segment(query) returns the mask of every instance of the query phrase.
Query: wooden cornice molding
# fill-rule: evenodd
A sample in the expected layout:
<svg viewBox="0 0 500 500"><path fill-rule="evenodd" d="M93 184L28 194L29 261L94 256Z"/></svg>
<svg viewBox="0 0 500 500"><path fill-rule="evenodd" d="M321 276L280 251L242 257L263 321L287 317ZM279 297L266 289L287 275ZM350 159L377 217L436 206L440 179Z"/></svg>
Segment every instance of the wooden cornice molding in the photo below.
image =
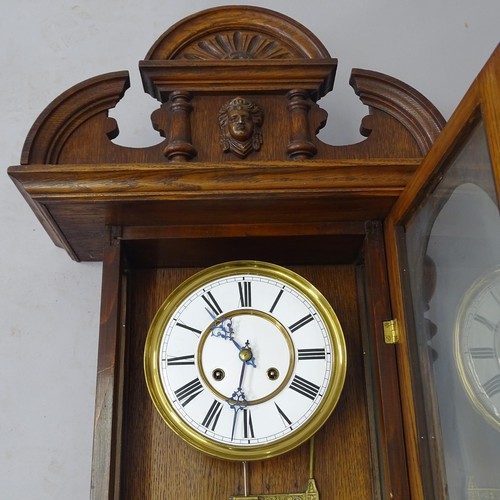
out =
<svg viewBox="0 0 500 500"><path fill-rule="evenodd" d="M296 88L305 90L313 101L316 101L332 90L338 61L334 59L327 60L302 60L299 65L295 60L273 60L253 61L235 60L199 61L195 64L191 61L180 60L172 61L141 61L139 65L145 91L162 103L167 102L171 93L181 88L187 91L194 92L198 95L228 93L276 93L285 94Z"/></svg>
<svg viewBox="0 0 500 500"><path fill-rule="evenodd" d="M419 159L372 160L259 162L258 164L242 161L229 164L209 163L129 164L89 165L36 165L13 167L9 171L12 177L22 184L28 196L40 203L59 203L72 200L91 203L97 196L102 202L149 200L194 200L215 198L219 196L230 198L240 198L275 196L314 196L324 192L337 196L349 196L349 192L364 197L392 195L401 191L419 163ZM142 224L147 222L147 215Z"/></svg>
<svg viewBox="0 0 500 500"><path fill-rule="evenodd" d="M250 220L259 227L263 223L287 224L289 234L294 234L295 223L311 220L343 223L374 218L381 219L397 199L419 165L419 159L394 160L320 161L301 161L250 163L243 161L226 164L191 163L82 165L33 165L10 167L9 173L56 244L63 247L76 260L100 260L110 226L177 227L184 225L200 225L208 235L213 229Z"/></svg>

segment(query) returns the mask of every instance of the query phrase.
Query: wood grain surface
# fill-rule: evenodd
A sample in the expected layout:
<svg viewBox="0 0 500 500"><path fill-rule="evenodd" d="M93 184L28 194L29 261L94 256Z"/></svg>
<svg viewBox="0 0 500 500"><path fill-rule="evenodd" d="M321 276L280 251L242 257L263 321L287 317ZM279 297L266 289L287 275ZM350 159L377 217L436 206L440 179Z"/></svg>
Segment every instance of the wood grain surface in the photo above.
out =
<svg viewBox="0 0 500 500"><path fill-rule="evenodd" d="M122 447L121 484L121 499L157 499L162 498L211 500L217 498L224 499L233 494L242 495L244 491L242 465L209 457L197 451L183 441L168 428L154 408L147 392L143 372L142 353L149 324L158 308L173 288L197 270L190 268L134 270L129 278L133 286L129 302L130 329L128 333L125 389L126 397L124 412L124 439ZM292 268L308 279L323 292L338 314L346 338L348 357L348 368L345 386L340 400L333 414L317 435L315 442L315 475L319 489L326 498L353 498L372 498L371 446L367 416L368 411L362 360L363 350L358 318L355 270L353 266L301 266ZM291 452L279 457L249 464L250 493L304 492L309 470L309 445L306 443Z"/></svg>

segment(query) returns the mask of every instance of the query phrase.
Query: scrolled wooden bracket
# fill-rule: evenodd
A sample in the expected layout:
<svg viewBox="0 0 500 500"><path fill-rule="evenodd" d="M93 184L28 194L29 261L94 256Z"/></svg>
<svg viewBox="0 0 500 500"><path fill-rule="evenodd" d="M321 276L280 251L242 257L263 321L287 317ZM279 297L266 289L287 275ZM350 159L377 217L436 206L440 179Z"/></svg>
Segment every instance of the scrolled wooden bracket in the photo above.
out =
<svg viewBox="0 0 500 500"><path fill-rule="evenodd" d="M128 72L122 71L97 76L82 82L72 87L52 101L39 116L32 126L25 141L21 157L21 164L55 164L60 162L60 157L64 152L67 144L79 129L83 130L90 121L94 126L90 132L86 130L87 148L83 148L79 157L80 163L98 160L97 156L88 145L110 141L118 135L118 128L114 119L108 117L108 111L116 105L123 96L130 84Z"/></svg>
<svg viewBox="0 0 500 500"><path fill-rule="evenodd" d="M412 87L397 79L378 72L359 69L352 69L350 83L362 102L369 107L372 113L376 110L383 111L401 123L410 133L416 142L422 154L426 154L441 131L445 123L444 118L430 101Z"/></svg>

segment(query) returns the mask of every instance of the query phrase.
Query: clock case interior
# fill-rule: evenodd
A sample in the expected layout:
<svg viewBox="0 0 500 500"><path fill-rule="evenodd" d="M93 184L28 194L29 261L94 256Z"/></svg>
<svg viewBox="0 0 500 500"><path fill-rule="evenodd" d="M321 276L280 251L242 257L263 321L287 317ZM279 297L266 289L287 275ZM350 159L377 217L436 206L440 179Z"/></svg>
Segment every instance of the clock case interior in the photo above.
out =
<svg viewBox="0 0 500 500"><path fill-rule="evenodd" d="M415 441L414 414L420 412L411 377L401 378L402 368L410 366L408 350L384 341L383 322L394 316L389 283L403 288L394 277L399 271L396 249L384 240L399 222L383 225L444 126L444 119L427 99L405 83L378 72L353 69L350 84L368 111L360 126L364 138L360 143L342 146L326 144L316 136L328 118L317 102L333 88L337 62L311 32L287 16L256 7L222 7L195 14L174 25L157 40L139 66L145 90L161 103L151 120L160 137L157 145L132 149L113 143L119 128L108 112L122 97L129 84L127 72L107 73L76 85L51 103L36 121L27 137L20 164L8 171L53 240L77 261L103 261L102 297L91 496L95 498L227 498L244 490L241 464L211 458L196 451L171 432L154 409L148 395L143 372L143 350L148 327L158 307L175 287L199 269L225 261L247 259L268 261L291 268L313 283L328 299L338 315L346 339L348 366L345 386L337 408L315 439L314 475L323 498L365 498L418 498L430 472ZM309 445L305 444L286 455L249 464L249 484L252 494L304 491L309 471ZM223 106L237 96L256 104L262 109L262 144L248 151L224 150L218 114Z"/></svg>

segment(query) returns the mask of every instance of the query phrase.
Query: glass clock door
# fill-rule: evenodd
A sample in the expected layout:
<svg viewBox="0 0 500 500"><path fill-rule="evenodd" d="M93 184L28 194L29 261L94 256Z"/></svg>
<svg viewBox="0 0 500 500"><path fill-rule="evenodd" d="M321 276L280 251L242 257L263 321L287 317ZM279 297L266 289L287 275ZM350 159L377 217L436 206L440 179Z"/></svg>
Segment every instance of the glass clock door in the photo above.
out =
<svg viewBox="0 0 500 500"><path fill-rule="evenodd" d="M388 236L388 248L396 248L398 273L401 290L393 302L396 315L403 319L403 342L413 398L412 416L415 428L406 430L414 433L416 456L420 470L420 494L425 498L460 500L500 499L500 221L497 189L500 165L498 156L499 126L499 104L498 79L500 54L498 49L452 118L421 168L429 174L425 180L421 170L407 191L417 200L410 203L404 195L388 220L387 231L399 236Z"/></svg>

